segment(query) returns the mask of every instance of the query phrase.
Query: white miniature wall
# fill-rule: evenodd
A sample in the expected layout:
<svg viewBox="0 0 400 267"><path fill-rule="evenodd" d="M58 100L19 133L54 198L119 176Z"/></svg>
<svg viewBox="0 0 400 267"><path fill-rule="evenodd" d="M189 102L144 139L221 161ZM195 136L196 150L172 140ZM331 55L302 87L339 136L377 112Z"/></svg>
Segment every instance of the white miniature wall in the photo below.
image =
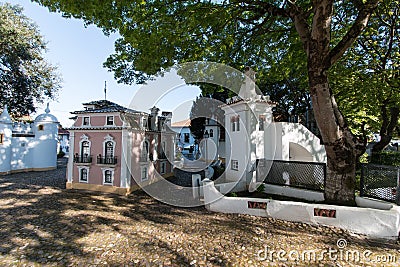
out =
<svg viewBox="0 0 400 267"><path fill-rule="evenodd" d="M0 173L6 173L10 171L11 169L11 164L12 142L12 135L11 124L7 123L0 123L0 131L3 135L3 142L0 146Z"/></svg>
<svg viewBox="0 0 400 267"><path fill-rule="evenodd" d="M304 126L298 123L278 122L276 123L272 123L268 129L268 133L266 137L270 140L275 140L276 147L274 155L269 155L269 157L274 156L274 159L283 160L322 162L326 163L326 152L324 146L320 144L320 139L316 136ZM266 147L266 154L270 153L275 147Z"/></svg>
<svg viewBox="0 0 400 267"><path fill-rule="evenodd" d="M229 197L223 196L215 187L213 181L204 180L204 200L207 209L215 212L247 214L251 215L267 217L284 220L307 223L317 225L326 225L341 228L356 233L366 235L373 238L381 238L397 240L400 230L400 209L398 206L384 203L377 201L358 198L357 202L360 207L352 207L318 204L288 201L280 201L268 199L241 198Z"/></svg>
<svg viewBox="0 0 400 267"><path fill-rule="evenodd" d="M11 171L27 169L31 169L33 167L32 163L34 155L33 156L33 151L35 147L36 143L34 137L13 137L12 139L12 143L11 148L12 146L11 163Z"/></svg>

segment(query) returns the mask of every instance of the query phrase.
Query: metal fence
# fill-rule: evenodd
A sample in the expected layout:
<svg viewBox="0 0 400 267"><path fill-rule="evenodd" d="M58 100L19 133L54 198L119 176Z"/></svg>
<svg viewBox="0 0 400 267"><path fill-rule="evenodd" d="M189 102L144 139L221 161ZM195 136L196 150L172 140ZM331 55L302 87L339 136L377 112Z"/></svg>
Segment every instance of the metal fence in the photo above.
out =
<svg viewBox="0 0 400 267"><path fill-rule="evenodd" d="M360 187L360 196L370 197L387 201L399 204L400 202L400 191L399 187L400 175L400 167L372 164L362 164L361 172Z"/></svg>
<svg viewBox="0 0 400 267"><path fill-rule="evenodd" d="M264 183L294 187L319 191L324 191L324 183L326 175L326 164L323 163L291 161L271 160L261 159L257 161L257 181L263 181Z"/></svg>

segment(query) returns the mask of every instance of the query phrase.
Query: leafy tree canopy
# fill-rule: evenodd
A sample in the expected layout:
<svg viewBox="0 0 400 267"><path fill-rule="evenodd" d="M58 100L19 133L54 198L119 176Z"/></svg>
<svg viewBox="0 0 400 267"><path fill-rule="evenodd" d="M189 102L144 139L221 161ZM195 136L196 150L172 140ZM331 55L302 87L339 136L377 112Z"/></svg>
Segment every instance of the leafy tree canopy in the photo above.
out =
<svg viewBox="0 0 400 267"><path fill-rule="evenodd" d="M7 104L10 112L15 116L19 116L26 115L36 110L36 103L41 103L47 98L53 99L60 87L60 79L55 67L46 62L42 55L46 49L46 44L37 27L30 19L23 15L21 7L0 3L0 106L3 107Z"/></svg>
<svg viewBox="0 0 400 267"><path fill-rule="evenodd" d="M379 150L387 145L399 124L400 96L400 1L385 0L378 7L369 21L369 26L366 31L361 34L354 46L349 49L346 54L331 72L331 84L341 109L346 116L354 133L361 135L369 136L373 133L380 133L381 140L385 140Z"/></svg>

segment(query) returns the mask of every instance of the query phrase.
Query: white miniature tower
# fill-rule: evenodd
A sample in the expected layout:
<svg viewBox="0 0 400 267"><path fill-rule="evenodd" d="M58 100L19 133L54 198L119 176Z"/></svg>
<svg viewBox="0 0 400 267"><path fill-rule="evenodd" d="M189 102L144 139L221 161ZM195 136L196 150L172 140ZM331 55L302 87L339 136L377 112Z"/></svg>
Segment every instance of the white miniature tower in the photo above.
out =
<svg viewBox="0 0 400 267"><path fill-rule="evenodd" d="M0 155L2 155L0 158L0 173L8 173L11 171L12 141L12 121L7 109L7 105L6 104L1 115L0 116Z"/></svg>
<svg viewBox="0 0 400 267"><path fill-rule="evenodd" d="M38 169L49 169L56 168L57 164L57 149L58 127L59 123L57 119L54 115L50 114L49 105L48 103L46 108L45 113L37 116L34 122L34 126L35 140L37 144L34 148L33 168Z"/></svg>
<svg viewBox="0 0 400 267"><path fill-rule="evenodd" d="M205 141L207 146L206 156L207 162L218 160L220 154L218 150L220 146L219 143L219 132L220 130L218 125L212 114L212 118L206 120L205 130L206 136L208 136Z"/></svg>
<svg viewBox="0 0 400 267"><path fill-rule="evenodd" d="M244 190L253 178L254 174L256 159L265 158L265 153L269 148L264 142L268 134L267 128L272 123L272 109L275 105L270 101L268 96L263 96L261 92L257 93L255 82L255 73L249 66L245 70L245 80L239 92L239 97L234 97L227 100L227 104L221 107L225 113L226 145L226 161L226 181L238 182L238 187Z"/></svg>

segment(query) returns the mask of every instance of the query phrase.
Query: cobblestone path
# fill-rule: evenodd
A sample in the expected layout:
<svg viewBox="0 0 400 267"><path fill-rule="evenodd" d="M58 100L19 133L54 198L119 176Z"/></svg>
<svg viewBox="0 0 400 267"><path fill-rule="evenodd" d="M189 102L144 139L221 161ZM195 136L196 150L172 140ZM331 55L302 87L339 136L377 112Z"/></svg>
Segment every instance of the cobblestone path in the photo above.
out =
<svg viewBox="0 0 400 267"><path fill-rule="evenodd" d="M381 242L368 240L331 227L317 227L304 224L243 215L221 214L209 212L203 208L177 208L160 203L140 191L127 197L92 192L65 190L65 160L60 160L58 169L46 172L21 173L0 177L0 266L249 266L398 266L400 262L400 246L398 242ZM338 248L337 240L342 241Z"/></svg>

